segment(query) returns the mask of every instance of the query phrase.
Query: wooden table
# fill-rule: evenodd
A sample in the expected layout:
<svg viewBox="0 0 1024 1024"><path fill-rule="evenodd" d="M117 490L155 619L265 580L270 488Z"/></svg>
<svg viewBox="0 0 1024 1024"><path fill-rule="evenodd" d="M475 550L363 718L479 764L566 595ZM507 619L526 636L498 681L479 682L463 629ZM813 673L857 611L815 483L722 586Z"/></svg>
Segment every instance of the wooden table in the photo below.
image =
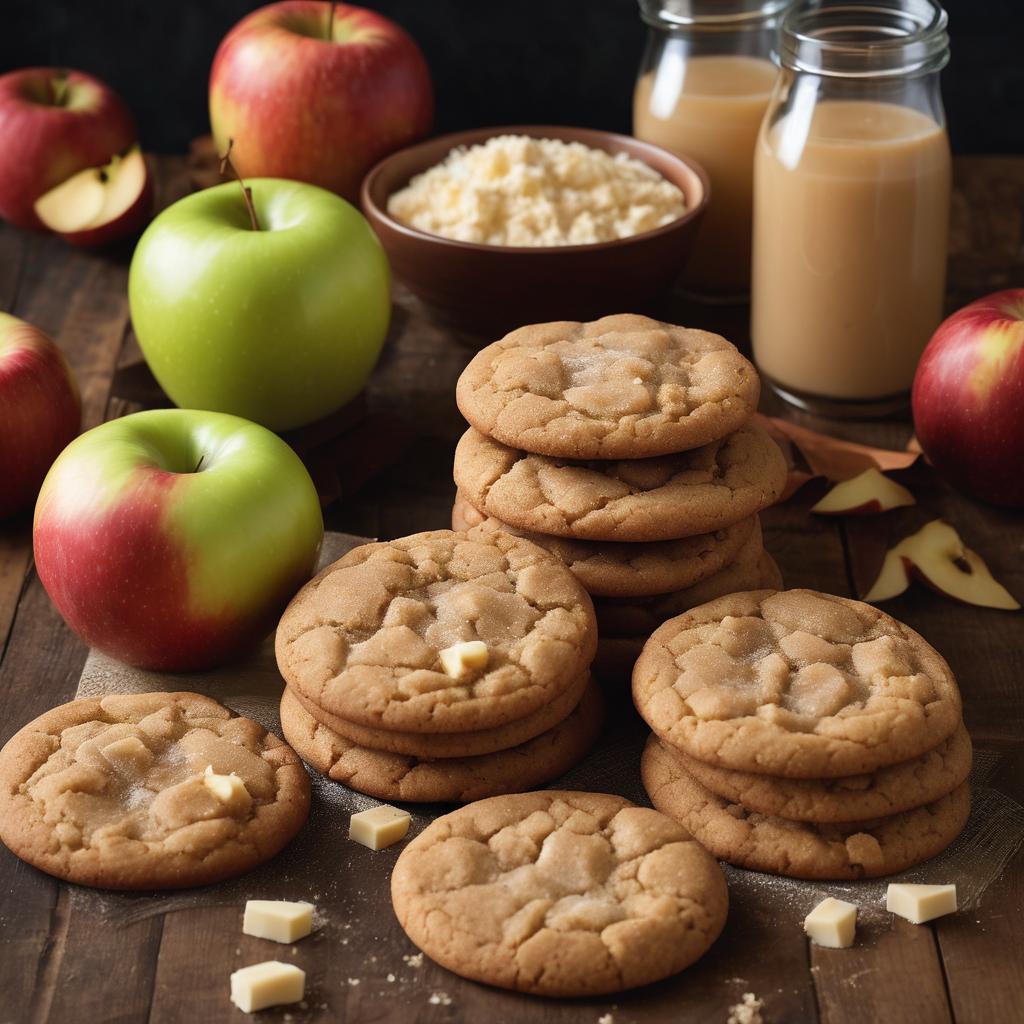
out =
<svg viewBox="0 0 1024 1024"><path fill-rule="evenodd" d="M337 940L337 929L299 946L293 958L310 972L309 1005L290 1011L293 1021L535 1021L594 1022L610 1011L616 1024L644 1021L725 1021L728 1006L749 990L763 997L767 1022L972 1022L1024 1020L1024 855L1018 851L976 909L918 927L893 918L863 929L854 950L835 952L809 946L794 921L772 920L755 901L734 902L727 930L710 955L677 979L617 998L556 1003L514 996L459 981L428 961L395 997L387 997L386 972L410 973L401 957L412 950L387 910L388 853L365 859L354 877L336 879L330 863L308 863L311 886L330 881L339 895L321 906L353 939ZM229 971L277 952L238 935L238 906L201 908L111 921L88 912L72 888L39 873L0 848L0 1021L212 1021L241 1019L226 997ZM453 445L463 428L452 398L454 382L471 351L464 340L430 323L414 300L398 287L392 336L368 391L370 411L411 422L416 438L396 467L328 511L331 528L387 538L447 524L453 489L450 473ZM61 343L81 383L86 429L138 407L110 393L114 372L140 358L127 317L127 259L79 253L53 238L26 235L0 225L0 307L41 326ZM869 586L885 544L885 531L940 514L952 522L1016 596L1024 598L1024 524L1018 515L980 506L953 492L922 467L910 476L922 507L872 522L808 518L815 485L765 515L766 544L781 564L788 583L857 596ZM1000 752L994 785L1024 803L1024 616L962 607L916 586L889 609L935 642L951 662L961 682L968 726L977 745ZM33 571L28 515L0 528L0 742L48 708L72 697L87 651L56 614ZM951 305L1008 284L1024 284L1024 158L971 158L958 160L953 240ZM870 424L812 424L845 437L902 448L910 434L909 420ZM165 204L189 187L183 160L159 161L160 198ZM680 322L712 327L707 311L680 309ZM782 408L768 396L768 412Z"/></svg>

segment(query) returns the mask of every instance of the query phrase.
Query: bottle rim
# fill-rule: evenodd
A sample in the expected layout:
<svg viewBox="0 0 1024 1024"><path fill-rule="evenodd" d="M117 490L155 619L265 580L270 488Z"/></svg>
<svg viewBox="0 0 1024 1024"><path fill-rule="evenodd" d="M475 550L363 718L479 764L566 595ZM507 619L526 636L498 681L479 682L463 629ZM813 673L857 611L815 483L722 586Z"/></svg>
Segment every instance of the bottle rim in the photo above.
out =
<svg viewBox="0 0 1024 1024"><path fill-rule="evenodd" d="M940 71L949 61L948 14L935 0L875 0L871 2L852 2L848 0L801 0L788 9L782 22L774 59L782 68L826 77L859 78L907 77Z"/></svg>
<svg viewBox="0 0 1024 1024"><path fill-rule="evenodd" d="M718 0L713 5L699 0L638 0L642 21L651 27L664 30L684 28L711 29L742 29L759 25L768 20L782 15L791 4L791 0ZM713 10L706 9L713 6Z"/></svg>

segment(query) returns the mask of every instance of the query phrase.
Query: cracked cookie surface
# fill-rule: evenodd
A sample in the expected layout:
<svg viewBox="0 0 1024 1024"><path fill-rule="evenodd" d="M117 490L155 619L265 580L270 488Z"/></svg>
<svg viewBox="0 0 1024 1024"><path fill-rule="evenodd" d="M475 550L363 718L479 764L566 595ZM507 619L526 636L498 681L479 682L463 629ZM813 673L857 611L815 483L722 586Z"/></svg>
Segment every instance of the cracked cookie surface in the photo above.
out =
<svg viewBox="0 0 1024 1024"><path fill-rule="evenodd" d="M406 756L435 759L440 758L479 756L519 745L552 728L567 717L579 703L587 686L588 674L584 673L571 686L530 714L491 729L446 733L421 733L379 729L358 725L325 711L291 688L287 688L310 715L329 729L355 745Z"/></svg>
<svg viewBox="0 0 1024 1024"><path fill-rule="evenodd" d="M281 704L281 720L284 736L304 761L323 774L358 791L384 800L460 803L541 786L565 773L583 757L599 734L603 719L603 702L598 687L592 682L571 714L549 730L520 745L484 755L427 760L370 749L352 743L319 722L308 713L290 689L286 689Z"/></svg>
<svg viewBox="0 0 1024 1024"><path fill-rule="evenodd" d="M522 538L472 529L466 533L441 530L355 548L312 580L293 599L279 622L275 643L278 666L287 683L315 705L356 725L407 732L448 733L492 729L533 713L577 683L592 660L596 646L596 625L590 598L571 572L554 556ZM444 672L438 654L455 643L482 640L488 649L488 664L457 679Z"/></svg>
<svg viewBox="0 0 1024 1024"><path fill-rule="evenodd" d="M953 674L944 660L918 633L870 605L809 590L741 592L704 604L662 624L647 641L632 674L634 703L651 728L672 746L701 761L725 768L796 778L826 778L863 773L919 756L951 735L961 722L961 700Z"/></svg>
<svg viewBox="0 0 1024 1024"><path fill-rule="evenodd" d="M931 804L886 817L850 824L816 824L766 816L719 797L688 774L661 741L652 735L645 749L641 767L643 782L654 806L685 826L716 857L746 868L806 879L853 879L891 875L937 855L956 838L970 815L970 792L966 782Z"/></svg>
<svg viewBox="0 0 1024 1024"><path fill-rule="evenodd" d="M299 831L308 814L311 786L305 769L292 749L257 724L198 694L181 692L118 695L78 700L53 709L21 729L0 752L0 838L18 857L53 875L76 883L115 889L174 888L206 884L240 874L271 858ZM249 797L223 801L204 782L206 768L220 775L237 774Z"/></svg>
<svg viewBox="0 0 1024 1024"><path fill-rule="evenodd" d="M509 447L471 428L459 441L454 460L454 479L468 501L477 509L519 529L586 540L617 541L662 541L709 533L748 518L778 500L787 479L786 462L777 444L758 426L750 424L719 440L697 449L661 457L602 462L575 462L529 453Z"/></svg>
<svg viewBox="0 0 1024 1024"><path fill-rule="evenodd" d="M754 366L729 342L716 334L670 325L639 315L619 314L588 323L556 322L521 327L478 352L459 378L455 394L460 411L481 432L514 447L551 456L580 459L642 458L695 448L727 435L751 418L757 406L761 384Z"/></svg>
<svg viewBox="0 0 1024 1024"><path fill-rule="evenodd" d="M669 592L694 585L718 572L735 560L757 528L756 517L752 516L713 532L675 540L645 543L592 542L528 532L520 534L555 554L569 567L592 596L639 597ZM501 530L519 534L517 529L495 518L480 512L459 491L452 509L452 529L468 529L478 526L489 531Z"/></svg>
<svg viewBox="0 0 1024 1024"><path fill-rule="evenodd" d="M635 806L614 795L564 791L547 791L488 798L437 819L404 849L392 873L392 901L400 923L413 942L437 962L460 975L492 985L548 996L580 996L616 992L655 981L685 968L703 954L722 931L727 911L727 890L721 870L705 849L674 821L655 811Z"/></svg>
<svg viewBox="0 0 1024 1024"><path fill-rule="evenodd" d="M669 752L686 772L718 796L761 814L799 821L824 822L857 822L892 815L934 802L954 790L968 779L972 758L972 746L966 728L961 724L954 734L934 749L912 760L882 768L872 774L841 777L829 780L789 779L728 770L705 764L677 751Z"/></svg>

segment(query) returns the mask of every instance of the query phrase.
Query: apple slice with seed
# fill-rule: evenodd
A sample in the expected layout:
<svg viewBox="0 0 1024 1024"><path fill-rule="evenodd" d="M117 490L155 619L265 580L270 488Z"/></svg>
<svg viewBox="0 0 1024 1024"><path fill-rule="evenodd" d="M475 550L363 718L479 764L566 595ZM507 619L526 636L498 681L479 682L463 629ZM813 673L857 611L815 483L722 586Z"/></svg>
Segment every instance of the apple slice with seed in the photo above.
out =
<svg viewBox="0 0 1024 1024"><path fill-rule="evenodd" d="M148 218L152 203L152 182L144 157L138 146L134 146L122 155L115 156L109 164L80 171L43 195L35 202L35 212L44 225L72 244L85 247L100 246L128 236L139 231Z"/></svg>
<svg viewBox="0 0 1024 1024"><path fill-rule="evenodd" d="M879 576L866 595L864 600L875 603L891 599L906 591L913 575L939 592L966 604L1008 610L1018 610L1021 606L1005 588L993 578L987 566L977 553L967 548L954 528L938 518L930 522L917 532L905 538L887 552Z"/></svg>
<svg viewBox="0 0 1024 1024"><path fill-rule="evenodd" d="M870 468L850 479L837 483L810 509L812 513L830 515L877 514L892 509L916 504L910 491L875 468Z"/></svg>

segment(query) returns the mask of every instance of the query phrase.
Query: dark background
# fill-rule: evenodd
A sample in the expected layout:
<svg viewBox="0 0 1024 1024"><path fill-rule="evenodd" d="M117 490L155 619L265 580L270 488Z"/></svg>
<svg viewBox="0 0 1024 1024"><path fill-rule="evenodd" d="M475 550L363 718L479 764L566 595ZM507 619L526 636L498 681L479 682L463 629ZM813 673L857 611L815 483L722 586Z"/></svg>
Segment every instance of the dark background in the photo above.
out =
<svg viewBox="0 0 1024 1024"><path fill-rule="evenodd" d="M437 95L437 131L510 123L561 123L629 131L632 88L645 37L634 0L366 0L365 4L397 20L418 40L432 69ZM109 82L124 96L138 118L144 146L160 152L184 151L192 138L207 131L206 91L209 68L219 40L242 15L262 4L245 0L0 0L0 72L37 63L83 68ZM1024 152L1024 2L1020 0L947 0L951 26L952 62L944 73L944 94L954 149L960 152Z"/></svg>

